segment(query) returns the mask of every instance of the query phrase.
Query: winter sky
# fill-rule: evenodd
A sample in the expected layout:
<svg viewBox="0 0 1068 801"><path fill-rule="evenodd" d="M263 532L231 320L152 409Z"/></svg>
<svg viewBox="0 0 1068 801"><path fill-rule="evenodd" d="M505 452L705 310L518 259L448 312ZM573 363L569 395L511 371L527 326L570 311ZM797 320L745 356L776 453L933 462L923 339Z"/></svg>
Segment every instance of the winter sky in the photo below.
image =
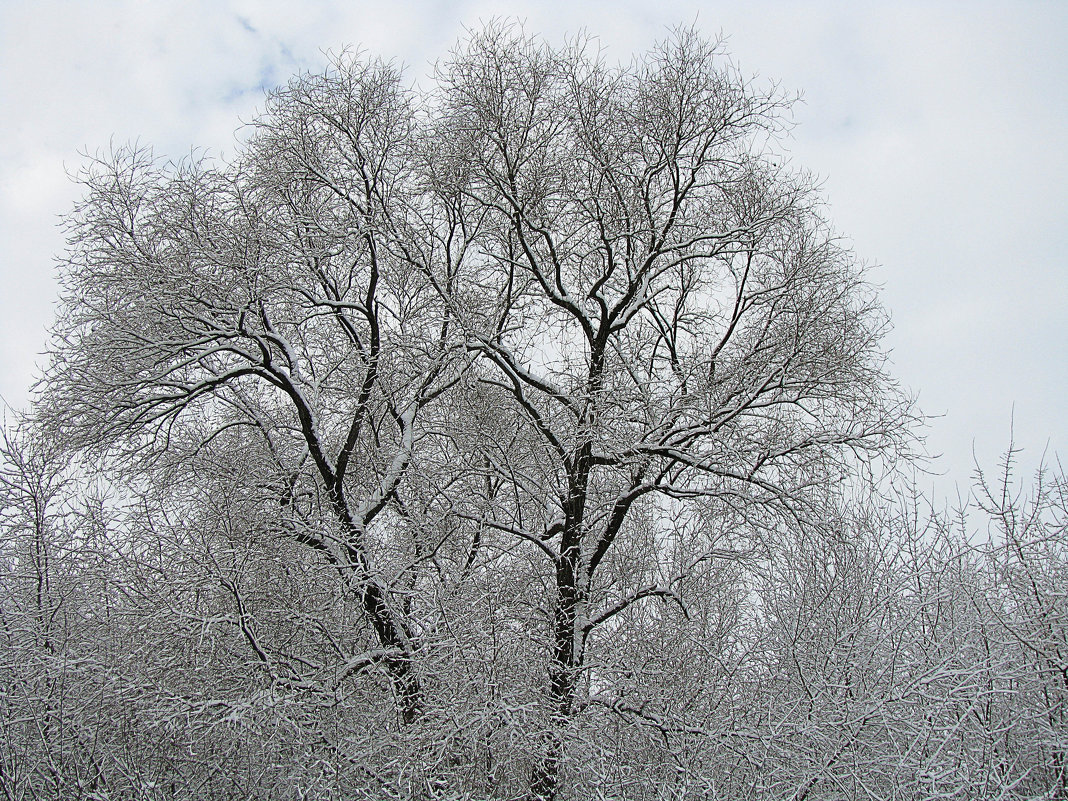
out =
<svg viewBox="0 0 1068 801"><path fill-rule="evenodd" d="M794 163L821 177L832 220L871 268L895 323L889 338L894 372L931 418L926 429L928 451L945 454L934 466L946 476L927 480L942 494L968 482L975 456L990 466L1009 442L1011 420L1028 469L1058 451L1068 461L1068 74L1068 2L771 2L659 0L655 2L412 2L236 0L83 0L79 2L0 0L0 395L13 407L25 407L56 300L53 259L65 247L58 221L79 193L66 175L80 166L84 155L136 139L162 156L180 158L196 146L225 157L235 148L234 130L260 107L264 89L285 81L293 72L325 66L323 51L354 45L407 65L411 81L423 79L464 30L496 17L517 17L555 43L583 29L599 37L610 59L627 60L679 23L694 23L709 36L726 35L727 48L742 71L804 95L787 146Z"/></svg>

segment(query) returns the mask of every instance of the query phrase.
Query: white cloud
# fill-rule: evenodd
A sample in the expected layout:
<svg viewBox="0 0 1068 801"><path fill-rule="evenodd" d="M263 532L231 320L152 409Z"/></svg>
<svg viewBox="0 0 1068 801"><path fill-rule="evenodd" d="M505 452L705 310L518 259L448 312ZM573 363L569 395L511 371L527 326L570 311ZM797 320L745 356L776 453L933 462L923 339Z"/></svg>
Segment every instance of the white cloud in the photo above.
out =
<svg viewBox="0 0 1068 801"><path fill-rule="evenodd" d="M56 289L51 277L52 259L64 246L55 222L77 195L63 173L81 162L77 153L136 138L178 158L195 145L232 153L234 128L261 104L263 87L283 81L296 70L322 66L321 50L353 44L409 65L413 81L469 27L494 17L524 16L528 29L554 39L585 27L608 47L609 58L627 59L676 24L693 22L710 34L726 32L732 56L744 71L780 80L786 90L804 90L805 102L794 112L799 125L789 143L795 162L824 177L832 217L864 257L874 260L898 329L890 339L899 374L934 412L947 413L931 427L932 449L947 451L949 470L962 479L970 469L971 439L988 460L1006 443L1013 402L1019 438L1037 452L1047 439L1068 454L1068 425L1062 420L1067 386L1068 240L1068 156L1062 142L1068 123L1068 55L1060 40L1068 25L1068 5L1053 3L957 3L705 2L615 3L599 0L565 9L557 2L506 3L501 0L457 2L287 2L264 0L69 3L50 0L33 4L0 4L0 207L0 391L15 404L23 402Z"/></svg>

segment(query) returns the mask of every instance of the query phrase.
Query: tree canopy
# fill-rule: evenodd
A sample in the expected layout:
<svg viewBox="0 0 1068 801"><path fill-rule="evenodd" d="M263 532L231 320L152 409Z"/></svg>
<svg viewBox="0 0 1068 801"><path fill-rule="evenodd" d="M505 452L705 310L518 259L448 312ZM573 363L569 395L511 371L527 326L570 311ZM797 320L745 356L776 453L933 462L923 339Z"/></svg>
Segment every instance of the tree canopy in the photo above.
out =
<svg viewBox="0 0 1068 801"><path fill-rule="evenodd" d="M8 554L7 654L34 647L39 667L0 666L35 711L26 719L10 713L0 784L9 792L71 797L788 798L953 793L952 769L987 788L1064 787L1063 686L1045 679L1062 670L1063 618L1049 618L1064 551L1059 544L1034 563L1022 553L1044 541L1012 516L1004 549L962 557L947 522L890 499L870 474L908 457L915 412L885 370L886 317L859 261L830 226L812 180L775 155L789 102L740 75L716 44L685 28L629 64L612 66L589 39L556 46L496 23L460 42L424 89L409 89L397 67L353 52L272 92L234 159L160 162L147 149L121 148L85 167L85 197L69 218L63 305L30 439L8 442L10 509L38 511L19 531L33 552ZM1063 535L1063 481L1034 496L1034 526ZM49 548L77 575L50 601ZM62 476L81 488L50 518ZM972 581L1006 590L977 605ZM1007 681L1023 702L994 710ZM996 716L1028 708L1019 728Z"/></svg>

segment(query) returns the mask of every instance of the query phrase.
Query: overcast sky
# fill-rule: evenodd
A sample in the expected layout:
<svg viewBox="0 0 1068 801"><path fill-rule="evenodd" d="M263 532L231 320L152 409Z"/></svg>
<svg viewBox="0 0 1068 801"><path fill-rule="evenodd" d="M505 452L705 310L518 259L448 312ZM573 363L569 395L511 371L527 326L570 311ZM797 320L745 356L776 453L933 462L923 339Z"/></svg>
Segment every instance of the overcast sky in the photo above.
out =
<svg viewBox="0 0 1068 801"><path fill-rule="evenodd" d="M726 35L730 54L743 71L804 95L788 145L793 162L821 177L832 219L871 269L895 324L889 339L895 373L930 416L926 440L946 477L933 482L941 493L969 480L973 451L989 466L1008 443L1011 419L1026 467L1034 467L1045 448L1068 457L1068 325L1064 311L1068 302L1068 2L835 3L831 2L587 2L574 9L557 2L308 2L84 0L80 2L0 2L0 396L21 408L43 352L56 294L53 259L65 247L57 221L78 196L67 176L92 152L132 140L152 145L158 155L181 157L197 146L224 157L235 149L234 130L260 106L264 90L302 69L319 69L326 61L322 51L353 44L407 65L413 81L422 78L461 34L491 17L515 16L554 42L583 28L599 37L610 58L626 60L679 23L694 23L709 36Z"/></svg>

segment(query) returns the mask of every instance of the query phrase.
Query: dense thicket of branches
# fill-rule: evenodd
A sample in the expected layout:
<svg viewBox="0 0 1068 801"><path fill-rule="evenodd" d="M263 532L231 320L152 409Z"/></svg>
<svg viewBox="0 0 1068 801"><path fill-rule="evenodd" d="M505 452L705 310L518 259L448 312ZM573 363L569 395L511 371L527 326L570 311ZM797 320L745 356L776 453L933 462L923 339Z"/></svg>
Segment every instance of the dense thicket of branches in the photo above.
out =
<svg viewBox="0 0 1068 801"><path fill-rule="evenodd" d="M1008 493L1012 476L977 486L982 509L998 529L985 546L873 472L907 459L912 412L882 368L883 313L856 260L834 237L810 183L769 156L787 104L741 78L713 45L685 30L626 67L610 67L587 41L554 48L509 27L493 26L461 43L423 92L407 90L394 67L353 55L274 92L234 161L160 164L143 150L121 150L85 169L86 197L70 218L64 306L34 419L12 430L4 448L0 783L9 798L774 798L1063 797L1066 790L1065 479L1054 474L1025 499Z"/></svg>

